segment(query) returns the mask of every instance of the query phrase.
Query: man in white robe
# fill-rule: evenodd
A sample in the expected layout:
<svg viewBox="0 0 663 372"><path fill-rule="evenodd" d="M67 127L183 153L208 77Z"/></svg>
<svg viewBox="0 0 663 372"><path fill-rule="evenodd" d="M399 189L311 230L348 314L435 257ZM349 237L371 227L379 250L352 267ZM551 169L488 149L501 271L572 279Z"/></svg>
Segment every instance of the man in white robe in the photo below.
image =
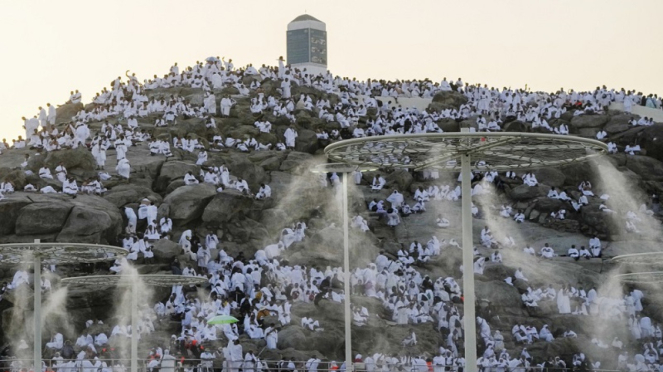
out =
<svg viewBox="0 0 663 372"><path fill-rule="evenodd" d="M56 110L54 106L53 106L49 103L47 103L48 112L47 117L47 121L49 126L48 130L50 131L51 127L52 129L55 124L56 118Z"/></svg>
<svg viewBox="0 0 663 372"><path fill-rule="evenodd" d="M41 168L40 167L39 174L38 172L40 178L45 179L53 179L50 169L45 166Z"/></svg>
<svg viewBox="0 0 663 372"><path fill-rule="evenodd" d="M235 100L231 99L229 95L226 95L226 96L222 98L220 104L221 112L221 116L228 117L230 112L231 107L235 104Z"/></svg>
<svg viewBox="0 0 663 372"><path fill-rule="evenodd" d="M371 190L375 192L382 190L382 189L386 184L386 180L379 174L377 174L373 179L372 185L371 186ZM401 203L402 205L402 200Z"/></svg>
<svg viewBox="0 0 663 372"><path fill-rule="evenodd" d="M294 149L295 147L295 142L298 135L297 131L295 130L294 126L291 125L284 133L285 143L286 147L290 149Z"/></svg>
<svg viewBox="0 0 663 372"><path fill-rule="evenodd" d="M391 204L393 208L394 207L400 208L404 202L404 198L402 194L398 192L399 191L395 189L392 193L387 199ZM383 179L381 180L385 180L383 178L378 176L378 180Z"/></svg>
<svg viewBox="0 0 663 372"><path fill-rule="evenodd" d="M131 167L129 162L128 159L124 158L120 160L119 161L116 167L116 170L119 176L124 178L128 180L130 177Z"/></svg>
<svg viewBox="0 0 663 372"><path fill-rule="evenodd" d="M65 183L67 180L67 172L66 168L61 161L58 166L55 169L55 173L57 178L60 182Z"/></svg>
<svg viewBox="0 0 663 372"><path fill-rule="evenodd" d="M65 183L64 181L63 186L62 192L66 194L74 196L78 193L79 189L75 180L73 177L69 177L69 179L65 179Z"/></svg>

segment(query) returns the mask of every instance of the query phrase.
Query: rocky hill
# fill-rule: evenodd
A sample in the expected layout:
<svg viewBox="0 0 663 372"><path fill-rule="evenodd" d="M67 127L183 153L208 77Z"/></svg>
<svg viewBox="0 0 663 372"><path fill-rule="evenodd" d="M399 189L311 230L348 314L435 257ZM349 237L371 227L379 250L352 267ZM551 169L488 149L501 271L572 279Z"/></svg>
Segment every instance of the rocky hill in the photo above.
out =
<svg viewBox="0 0 663 372"><path fill-rule="evenodd" d="M113 178L103 183L108 191L101 196L30 193L21 191L25 185L62 187L57 180L44 180L35 175L44 164L52 170L61 162L79 183L97 176L95 160L87 148L42 152L26 149L7 150L0 157L0 180L11 180L17 191L0 202L0 243L44 241L121 244L120 236L128 222L123 208L136 208L145 197L158 207L158 217L170 217L174 223L171 238L154 242L155 261L147 264L141 256L135 263L141 273L167 273L174 258L198 268L176 244L183 231L190 229L200 238L215 232L224 251L235 258L241 251L247 259L266 246L278 242L282 228L303 220L308 226L306 239L289 247L282 255L281 264L326 267L342 267L342 233L335 187L321 188L320 177L309 172L311 165L325 161L322 150L328 141L318 140L316 130L342 129L338 122L321 120L314 111L298 108L293 112L298 133L295 150L242 152L232 149L208 152L208 160L200 167L196 154L173 148L173 157L152 156L145 142L128 148L132 176L126 181L115 173L115 152L109 149L106 169ZM567 285L597 289L602 296L612 296L604 286L618 269L609 261L613 255L661 249L659 214L647 218L650 224L642 227L641 235L625 231L625 213L644 203L658 213L658 204L651 205L649 195L663 193L663 124L629 127L631 116L620 111L575 117L572 109L550 124L568 124L571 134L591 138L601 129L619 146L639 144L643 150L640 155L612 154L599 163L535 170L539 185L532 188L500 175L503 187L474 200L482 212L474 220L474 239L482 257L494 252L480 245L482 227L489 226L498 240L513 236L516 246L501 245L504 264L488 263L482 275L477 275L478 314L488 320L493 330L500 329L512 358L524 347L511 338L511 328L516 324L534 325L538 330L546 323L556 339L551 342L537 341L526 347L537 362L557 355L569 361L580 349L592 359L615 363L614 353L591 342L594 337L609 345L615 335L626 342L629 332L623 319L560 314L554 301L542 302L535 308L525 306L520 296L530 288ZM418 186L448 184L455 188L457 174L444 175L438 180L423 179L422 174L393 170L384 171L387 187L373 194L369 186L376 172L365 172L361 185L351 186L351 216L365 216L371 231L351 230L351 260L353 269L366 267L382 249L389 258L396 259L398 250L416 240L423 243L435 235L443 243L442 254L414 267L432 279L454 277L462 284L461 250L447 243L460 240L460 202L430 201L426 213L409 215L394 229L365 207L372 198L385 199L395 187L410 201ZM163 140L182 135L197 139L208 149L213 135L243 139L253 137L260 143L276 145L292 122L285 117L266 112L253 115L249 108L256 91L241 97L234 86L214 91L218 101L227 93L237 100L228 117L215 116L216 128L208 128L200 117L178 118L176 124L157 128L153 124L161 113L138 118L139 128ZM299 302L294 303L291 323L281 328L277 350L264 350L260 358L275 360L290 356L304 361L314 354L329 360L343 359L343 304L325 300L321 306ZM353 351L366 355L374 352L434 356L445 342L433 322L404 326L395 324L380 300L356 293L351 303L366 307L371 315L365 326L353 326ZM114 324L113 298L108 294L93 289L72 291L65 301L71 329L66 338L76 338L87 319L105 319L107 324ZM244 179L255 193L263 182L271 186L273 197L261 200L235 190L218 191L210 184L185 185L183 178L189 171L198 176L202 168L225 165L233 177ZM18 301L31 293L7 293L1 302L3 343L14 343L17 336L30 337L25 327L15 327L30 317L30 301ZM605 245L602 258L574 260L567 257L548 259L525 255L522 248L532 246L537 252L547 242L561 257L572 244L587 246L588 239L597 235ZM615 215L599 210L603 200L595 196L577 213L568 202L546 197L552 186L578 199L578 184L589 180L597 196L608 192ZM193 106L203 105L203 89L179 87L147 90L148 98L182 97ZM77 111L95 109L95 104L66 104L57 108L58 128L63 131ZM461 94L438 92L429 109L457 108L467 100ZM163 322L141 347L141 353L177 331L177 322ZM643 313L658 323L662 322L660 294L647 290ZM308 87L292 85L293 98L302 94L336 103L340 97ZM442 118L437 123L446 133L477 125L474 117L463 121ZM522 225L499 216L500 205L510 205L526 214ZM52 281L57 288L57 277L85 274L85 267L61 266ZM278 80L262 80L261 94L279 97ZM318 319L324 332L312 332L300 326L301 317ZM531 131L531 124L514 120L503 125L505 131ZM400 344L411 328L415 330L419 343L404 349ZM263 350L264 340L251 340L242 335L244 349ZM520 266L530 281L504 282ZM274 125L271 133L260 133L253 123L265 119ZM448 229L436 228L435 219L441 213L452 222ZM374 108L358 121L361 128L378 116ZM16 267L2 267L3 281L11 283ZM569 212L564 220L552 218L551 213L564 208ZM100 130L103 122L88 122L92 134ZM47 323L44 341L59 325ZM157 290L152 300L164 300L169 293ZM563 338L564 331L574 330L579 338ZM25 170L18 167L28 153L31 157ZM248 86L257 78L245 75L243 83ZM105 274L108 268L98 264L94 271ZM126 123L126 119L112 118L109 123ZM228 343L220 335L219 346Z"/></svg>

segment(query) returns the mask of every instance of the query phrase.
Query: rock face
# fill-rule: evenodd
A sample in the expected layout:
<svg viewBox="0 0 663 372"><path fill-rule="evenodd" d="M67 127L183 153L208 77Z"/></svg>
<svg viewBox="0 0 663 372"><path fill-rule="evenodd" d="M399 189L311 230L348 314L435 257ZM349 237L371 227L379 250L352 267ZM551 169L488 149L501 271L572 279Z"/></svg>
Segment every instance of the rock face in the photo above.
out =
<svg viewBox="0 0 663 372"><path fill-rule="evenodd" d="M120 232L122 228L122 217L117 208L107 201L98 197L82 195L72 201L74 207L70 212L67 220L58 236L57 240L61 242L74 242L97 243L102 241L109 242L114 240Z"/></svg>
<svg viewBox="0 0 663 372"><path fill-rule="evenodd" d="M527 185L521 185L516 187L512 189L509 195L511 199L518 201L523 200L527 200L545 196L549 193L550 187L543 185L539 184L539 185L531 187Z"/></svg>
<svg viewBox="0 0 663 372"><path fill-rule="evenodd" d="M176 243L169 240L161 239L154 244L153 252L154 252L155 259L162 263L171 264L172 260L180 255L182 251L181 247Z"/></svg>
<svg viewBox="0 0 663 372"><path fill-rule="evenodd" d="M96 196L80 195L75 199L65 196L51 196L36 194L19 198L4 205L8 213L3 213L3 230L8 235L13 233L20 237L39 236L54 237L55 241L66 242L104 243L114 242L122 228L122 217L116 207L108 201Z"/></svg>
<svg viewBox="0 0 663 372"><path fill-rule="evenodd" d="M571 126L577 129L591 128L595 128L604 126L610 119L607 115L582 115L578 116L574 116L571 122Z"/></svg>
<svg viewBox="0 0 663 372"><path fill-rule="evenodd" d="M451 91L446 92L440 92L434 95L432 102L437 105L431 106L437 109L454 108L458 108L462 105L468 102L467 97L460 93Z"/></svg>
<svg viewBox="0 0 663 372"><path fill-rule="evenodd" d="M160 171L159 175L156 181L155 189L158 191L162 191L166 189L171 182L177 179L182 179L188 172L192 172L196 177L199 173L199 167L194 164L188 162L178 161L170 161L163 164Z"/></svg>
<svg viewBox="0 0 663 372"><path fill-rule="evenodd" d="M18 216L15 222L15 230L18 235L37 235L53 233L60 231L68 217L73 206L69 203L63 202L52 202L50 203L36 203L25 206L19 211Z"/></svg>
<svg viewBox="0 0 663 372"><path fill-rule="evenodd" d="M216 194L206 207L202 215L202 220L207 223L213 226L218 226L224 223L226 223L237 217L237 215L249 209L253 203L253 199L244 195L236 190L225 190Z"/></svg>
<svg viewBox="0 0 663 372"><path fill-rule="evenodd" d="M184 224L200 217L211 199L216 195L216 187L208 184L196 184L198 185L183 186L178 188L167 196L164 200L164 203L169 205L170 211L170 218L176 223Z"/></svg>

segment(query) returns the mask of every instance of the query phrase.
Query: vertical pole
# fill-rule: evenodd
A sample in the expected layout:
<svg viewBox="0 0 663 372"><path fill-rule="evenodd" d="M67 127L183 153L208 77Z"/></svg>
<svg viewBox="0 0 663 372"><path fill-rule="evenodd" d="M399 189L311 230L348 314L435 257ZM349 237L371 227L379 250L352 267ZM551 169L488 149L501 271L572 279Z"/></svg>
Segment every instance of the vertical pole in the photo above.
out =
<svg viewBox="0 0 663 372"><path fill-rule="evenodd" d="M462 202L462 245L463 277L464 311L464 324L465 372L477 372L476 329L474 280L473 261L473 243L471 206L472 202L471 191L471 159L469 154L461 154Z"/></svg>
<svg viewBox="0 0 663 372"><path fill-rule="evenodd" d="M34 259L33 263L34 273L33 277L34 297L33 309L34 325L34 356L33 365L34 372L42 372L42 349L41 340L42 336L41 331L41 259L37 247L34 251ZM40 239L35 239L34 241L35 245L40 243Z"/></svg>
<svg viewBox="0 0 663 372"><path fill-rule="evenodd" d="M344 251L344 272L345 276L344 281L344 288L345 296L344 307L345 329L345 358L346 372L353 372L352 355L352 347L351 343L352 339L351 334L351 292L350 285L351 277L349 261L349 229L348 206L348 180L350 173L344 171L343 176L343 183L342 200L343 206L342 210L343 216Z"/></svg>
<svg viewBox="0 0 663 372"><path fill-rule="evenodd" d="M137 278L135 278L130 288L132 297L131 300L131 372L138 372L138 330L137 321L138 313L137 309L138 305L137 294Z"/></svg>

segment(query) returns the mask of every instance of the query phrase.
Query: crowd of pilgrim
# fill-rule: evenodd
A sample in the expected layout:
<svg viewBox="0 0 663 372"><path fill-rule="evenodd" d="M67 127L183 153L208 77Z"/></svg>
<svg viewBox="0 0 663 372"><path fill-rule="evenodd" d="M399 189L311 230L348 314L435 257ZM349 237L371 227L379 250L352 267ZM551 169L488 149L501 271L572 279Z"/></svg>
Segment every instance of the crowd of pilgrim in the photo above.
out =
<svg viewBox="0 0 663 372"><path fill-rule="evenodd" d="M132 147L146 147L152 156L172 157L174 149L195 154L202 171L183 175L185 185L206 182L222 189L233 188L260 199L272 197L270 186L263 184L254 194L245 180L232 176L225 165L208 163L208 152L225 150L252 151L294 149L297 139L294 110L306 110L327 122L339 122L340 130L318 130L317 137L323 141L388 134L442 132L436 121L445 118L461 121L476 117L477 131L501 131L504 121L517 120L530 123L533 130L568 135L568 126L549 124L571 109L574 115L600 115L611 102L621 102L628 113L635 104L661 109L660 97L602 87L587 92L565 91L547 93L495 88L457 81L361 81L329 75L314 76L285 65L281 57L277 66L235 68L231 60L211 57L181 71L176 63L166 75L141 82L134 76L115 79L65 125L57 121L56 109L50 104L25 121L26 137L0 144L1 152L28 147L42 153L29 155L17 167L27 170L30 158L48 152L81 147L89 149L97 162L98 178L77 181L61 163L54 170L42 166L37 176L50 182L40 188L29 184L19 191L6 179L0 185L0 199L14 191L104 195L103 182L114 177L130 179ZM343 290L344 273L340 267L290 265L281 255L294 244L307 244L306 220L284 228L276 240L251 256L227 254L215 233L200 237L191 229L176 235L169 217L158 218L157 206L146 197L137 209L124 208L127 224L119 243L130 253L112 264L110 271L120 276L130 262L148 264L154 260L153 243L163 238L177 241L188 260L171 262L172 273L207 278L205 295L188 287L174 286L170 297L153 305L141 305L137 333L153 343L146 369L168 371L176 367L176 357L197 361L182 368L209 370L220 360L224 371L300 370L345 369L344 363L323 362L315 356L305 362L284 359L271 366L252 351L243 352L242 340L263 338L266 349L279 349L279 331L291 324L291 308L302 302L324 307L327 302L343 303L347 295ZM423 276L419 269L442 259L445 250L461 248L456 240L438 240L435 231L450 228L452 217L438 213L429 242L404 243L395 255L381 251L371 264L351 270L352 295L375 298L383 308L372 309L352 304L352 321L357 328L379 321L408 328L408 336L397 341L406 353L369 350L374 354L356 355L356 365L370 372L410 369L440 372L464 368L461 267L454 276L438 277ZM536 328L533 324L505 324L491 307L481 308L476 319L480 351L479 366L485 371L525 371L535 367L587 369L607 366L632 371L658 370L663 345L660 325L642 313L645 294L636 288L621 296L561 280L546 286L526 285L520 296L524 307L553 309L553 313L622 321L630 331L627 339L586 335L596 347L615 351L611 360L589 360L584 353L535 361L526 350L533 343L553 342L554 338L579 337L573 329ZM383 201L377 196L352 218L351 227L361 234L383 224L393 229L419 214L445 210L439 206L462 199L459 185L434 185L440 174L427 170L423 176L431 186L418 188L413 195L393 189ZM103 321L90 319L74 344L59 332L44 346L55 355L43 368L66 372L79 368L106 372L126 370L121 361L112 362L111 346L128 342L133 330L125 324L113 324L111 332L90 332ZM535 247L508 237L499 242L487 225L475 250L474 275L482 275L487 265L506 265L511 275L504 279L507 284L520 286L537 273L534 267L512 269L501 253L507 248L541 261L566 256L576 260L602 257L603 243L596 237L572 247ZM216 132L239 99L249 97L251 114L268 112L292 122L275 145L258 142L255 138L232 138ZM638 233L638 222L654 213L646 205L635 211L614 211L608 206L609 194L595 195L590 182L583 182L575 193L552 189L547 197L568 201L568 208L553 212L551 218L564 219L567 213L578 213L590 198L601 198L606 213L624 213L628 231ZM429 98L441 91L454 91L465 95L469 101L457 109L420 111L397 104L400 97ZM533 187L539 186L535 174L474 172L472 195L497 193L504 178ZM155 138L150 127L174 126L180 119L200 117L215 134L203 142L195 136ZM417 345L416 324L430 323L439 333L439 347L420 355L411 353ZM195 105L179 96L151 97L151 92L172 87L203 88L203 105ZM386 177L379 174L370 179L356 171L351 177L357 185L377 194L387 187ZM292 85L307 86L338 95L337 104L306 93L294 98ZM178 332L169 340L153 340L148 337L161 323L179 322ZM514 220L513 225L526 222L524 212L505 205L493 207L502 218ZM3 293L31 283L28 271L18 269L11 283L4 284ZM298 325L308 332L325 332L324 320L302 317ZM207 319L217 315L236 315L239 323L209 326ZM278 82L278 94L265 96L260 84L268 79ZM321 180L322 187L336 188L342 177L332 172ZM256 120L255 125L260 132L275 133L269 120ZM240 94L217 97L220 88L235 87ZM631 125L653 125L651 118L633 118ZM473 204L473 216L479 220L488 212ZM81 93L73 91L68 103L82 103ZM633 155L641 149L635 144L622 150ZM372 119L362 122L369 108L377 113ZM42 291L51 291L49 279L42 280ZM14 352L29 348L22 340ZM606 132L597 133L598 140L608 140ZM97 131L90 130L91 123L102 123ZM608 143L611 153L619 150L613 142ZM225 344L217 349L205 346Z"/></svg>

